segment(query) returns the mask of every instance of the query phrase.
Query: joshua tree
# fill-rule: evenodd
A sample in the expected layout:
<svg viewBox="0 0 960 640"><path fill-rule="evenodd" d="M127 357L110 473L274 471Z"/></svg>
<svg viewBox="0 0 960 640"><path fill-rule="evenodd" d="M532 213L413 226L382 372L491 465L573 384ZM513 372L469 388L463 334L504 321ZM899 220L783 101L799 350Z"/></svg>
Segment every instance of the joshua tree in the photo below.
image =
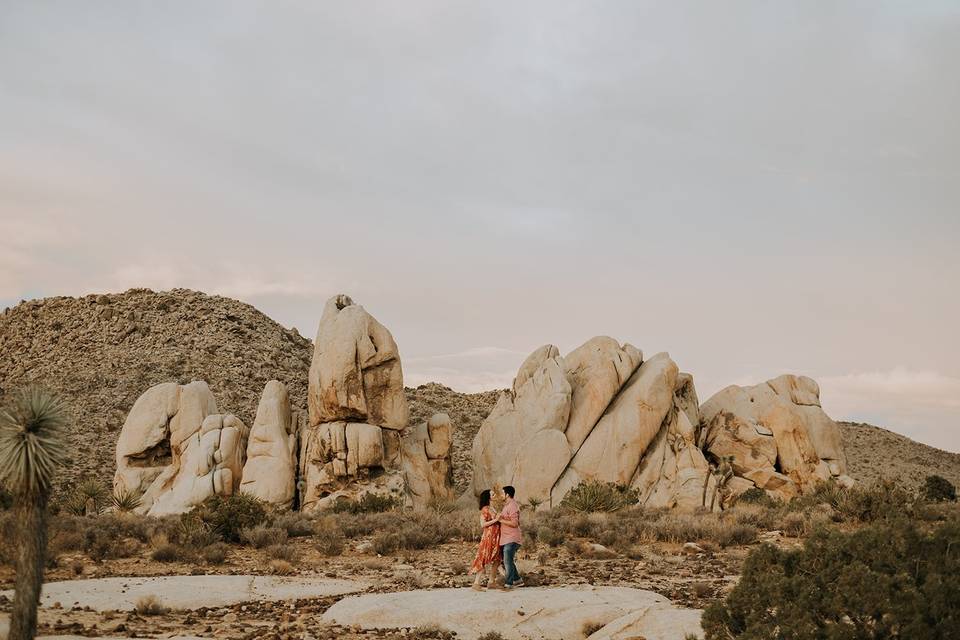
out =
<svg viewBox="0 0 960 640"><path fill-rule="evenodd" d="M16 566L15 589L8 640L32 640L36 635L37 611L43 579L47 541L47 510L55 470L65 462L66 456L63 435L67 420L67 412L64 402L52 392L39 387L29 387L10 394L0 412L0 484L6 485L12 494L14 514L19 528L19 539Z"/></svg>

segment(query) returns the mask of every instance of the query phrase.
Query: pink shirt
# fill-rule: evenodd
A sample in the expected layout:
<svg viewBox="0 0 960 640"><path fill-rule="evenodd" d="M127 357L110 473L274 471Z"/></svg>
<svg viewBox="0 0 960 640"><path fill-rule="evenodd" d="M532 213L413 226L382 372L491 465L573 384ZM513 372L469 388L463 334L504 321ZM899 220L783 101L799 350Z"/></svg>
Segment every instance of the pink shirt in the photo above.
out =
<svg viewBox="0 0 960 640"><path fill-rule="evenodd" d="M505 524L501 523L500 540L500 547L509 543L516 543L520 544L522 541L522 533L519 525L520 521L519 519L520 511L519 506L514 499L509 498L500 513L501 517L515 519L518 525L517 527L512 527Z"/></svg>

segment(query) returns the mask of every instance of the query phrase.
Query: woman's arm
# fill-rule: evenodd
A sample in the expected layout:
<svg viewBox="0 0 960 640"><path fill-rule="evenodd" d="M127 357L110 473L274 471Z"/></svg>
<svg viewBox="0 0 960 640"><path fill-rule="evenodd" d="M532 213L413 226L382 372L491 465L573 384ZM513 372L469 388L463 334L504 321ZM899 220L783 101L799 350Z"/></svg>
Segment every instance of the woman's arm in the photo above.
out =
<svg viewBox="0 0 960 640"><path fill-rule="evenodd" d="M490 521L484 520L482 513L480 517L482 527L487 527L497 523L499 521L498 517L495 513Z"/></svg>

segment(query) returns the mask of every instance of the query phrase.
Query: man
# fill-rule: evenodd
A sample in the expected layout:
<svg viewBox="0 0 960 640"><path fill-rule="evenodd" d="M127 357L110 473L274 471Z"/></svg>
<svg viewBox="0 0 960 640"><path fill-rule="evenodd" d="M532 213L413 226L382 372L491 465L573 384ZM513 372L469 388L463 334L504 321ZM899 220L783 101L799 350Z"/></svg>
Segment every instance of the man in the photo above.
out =
<svg viewBox="0 0 960 640"><path fill-rule="evenodd" d="M521 545L522 537L520 526L520 509L514 498L515 494L515 488L510 485L503 487L504 505L500 513L499 520L501 525L500 542L504 566L506 573L504 585L507 589L524 585L516 567L515 556L517 551Z"/></svg>

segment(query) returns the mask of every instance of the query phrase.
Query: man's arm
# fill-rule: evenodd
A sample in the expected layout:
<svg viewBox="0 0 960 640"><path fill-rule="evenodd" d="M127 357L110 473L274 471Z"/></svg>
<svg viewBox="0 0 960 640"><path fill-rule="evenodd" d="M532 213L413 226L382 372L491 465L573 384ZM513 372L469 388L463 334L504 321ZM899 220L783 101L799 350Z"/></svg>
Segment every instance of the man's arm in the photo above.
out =
<svg viewBox="0 0 960 640"><path fill-rule="evenodd" d="M501 514L499 518L501 523L501 524L514 528L518 528L519 524L519 513L513 513L508 515Z"/></svg>

